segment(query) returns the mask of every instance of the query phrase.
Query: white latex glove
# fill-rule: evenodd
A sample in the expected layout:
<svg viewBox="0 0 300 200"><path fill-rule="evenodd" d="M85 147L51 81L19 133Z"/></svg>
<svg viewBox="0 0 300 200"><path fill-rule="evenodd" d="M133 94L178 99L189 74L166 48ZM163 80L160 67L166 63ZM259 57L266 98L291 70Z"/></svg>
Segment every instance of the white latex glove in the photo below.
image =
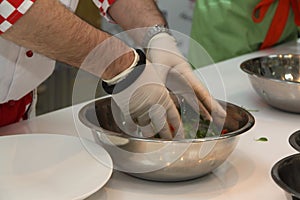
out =
<svg viewBox="0 0 300 200"><path fill-rule="evenodd" d="M210 94L200 81L195 75L190 65L182 55L177 47L176 41L174 37L166 33L159 33L152 38L149 42L147 48L147 52L146 56L152 63L167 66L170 68L167 71L165 67L158 69L161 76L167 87L171 87L175 88L176 92L174 93L185 93L185 89L180 87L183 82L187 82L194 91L196 96L198 99L198 104L200 113L204 119L211 120L224 121L224 117L226 116L226 112L214 98ZM177 77L181 75L180 78ZM179 79L182 81L177 81ZM185 99L188 101L190 99Z"/></svg>
<svg viewBox="0 0 300 200"><path fill-rule="evenodd" d="M175 105L170 96L168 91L155 70L151 63L147 62L144 70L133 83L118 93L112 94L113 103L112 106L112 111L117 124L125 133L137 137L152 137L158 133L161 138L170 139L174 137L177 138L182 138L184 134L180 130L181 125L180 116ZM124 87L124 82L116 83L115 92L120 87Z"/></svg>

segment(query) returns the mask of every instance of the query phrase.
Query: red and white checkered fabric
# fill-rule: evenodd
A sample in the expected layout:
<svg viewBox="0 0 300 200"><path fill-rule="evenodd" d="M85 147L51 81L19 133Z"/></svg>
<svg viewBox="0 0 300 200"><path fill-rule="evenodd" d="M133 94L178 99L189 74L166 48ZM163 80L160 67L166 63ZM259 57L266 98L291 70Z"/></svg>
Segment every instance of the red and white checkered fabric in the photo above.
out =
<svg viewBox="0 0 300 200"><path fill-rule="evenodd" d="M15 22L25 14L28 9L32 6L35 1L36 0L0 0L0 34L4 32L10 28Z"/></svg>
<svg viewBox="0 0 300 200"><path fill-rule="evenodd" d="M93 1L95 4L99 9L100 13L103 17L109 21L112 21L108 13L107 14L108 8L117 0L93 0Z"/></svg>
<svg viewBox="0 0 300 200"><path fill-rule="evenodd" d="M26 13L36 0L0 0L0 34L4 32L10 28L14 23ZM107 20L111 21L111 19L108 14L107 11L110 6L116 1L114 0L93 0L93 1L98 8L102 16L106 18Z"/></svg>

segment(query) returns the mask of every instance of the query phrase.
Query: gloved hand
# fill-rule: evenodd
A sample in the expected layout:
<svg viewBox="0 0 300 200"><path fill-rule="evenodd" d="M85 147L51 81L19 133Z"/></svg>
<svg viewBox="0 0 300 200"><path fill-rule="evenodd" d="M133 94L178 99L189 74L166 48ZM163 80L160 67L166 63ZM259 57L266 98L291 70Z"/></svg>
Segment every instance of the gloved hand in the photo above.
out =
<svg viewBox="0 0 300 200"><path fill-rule="evenodd" d="M127 134L137 137L152 137L158 133L161 138L171 139L172 138L183 138L183 132L181 131L181 123L180 116L174 103L171 98L167 89L154 69L153 65L148 61L145 66L136 66L134 70L123 80L119 82L114 86L114 90L112 94L113 103L112 106L112 112L118 126ZM134 74L138 71L143 71L138 75Z"/></svg>
<svg viewBox="0 0 300 200"><path fill-rule="evenodd" d="M171 86L176 92L174 93L185 93L185 89L181 85L186 81L194 91L198 101L199 110L201 115L204 119L212 121L213 120L222 123L226 115L225 111L220 105L210 94L200 81L195 75L190 65L186 60L177 47L176 41L174 37L167 33L159 33L152 38L149 42L147 48L146 56L152 63L166 66L158 69L160 75L163 81L169 89ZM185 99L192 105L193 103L189 102L189 99ZM168 70L165 68L168 67Z"/></svg>

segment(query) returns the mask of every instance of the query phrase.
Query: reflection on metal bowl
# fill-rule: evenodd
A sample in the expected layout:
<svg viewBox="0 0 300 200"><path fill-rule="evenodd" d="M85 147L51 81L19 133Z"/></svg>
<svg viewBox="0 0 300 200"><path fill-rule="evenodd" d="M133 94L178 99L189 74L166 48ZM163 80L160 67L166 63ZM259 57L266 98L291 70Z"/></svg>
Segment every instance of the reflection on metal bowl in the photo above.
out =
<svg viewBox="0 0 300 200"><path fill-rule="evenodd" d="M292 54L281 54L279 55L271 55L263 57L254 58L243 62L240 66L243 71L247 73L251 83L255 91L270 105L276 108L286 111L291 112L300 113L300 55Z"/></svg>
<svg viewBox="0 0 300 200"><path fill-rule="evenodd" d="M111 111L111 97L107 96L96 100L84 106L79 113L79 118L83 124L90 128L97 142L105 148L112 157L115 169L143 179L159 181L180 181L187 180L203 176L209 173L221 165L225 161L235 148L238 142L239 136L249 130L254 124L254 118L249 112L242 108L226 102L226 108L228 115L237 113L240 117L239 126L236 130L233 130L226 134L219 136L194 139L167 140L156 138L136 138L123 133L116 124Z"/></svg>
<svg viewBox="0 0 300 200"><path fill-rule="evenodd" d="M300 174L300 154L295 154L284 158L279 161L272 167L271 174L274 181L286 192L287 198L287 199L296 200L300 200L300 178L299 180Z"/></svg>

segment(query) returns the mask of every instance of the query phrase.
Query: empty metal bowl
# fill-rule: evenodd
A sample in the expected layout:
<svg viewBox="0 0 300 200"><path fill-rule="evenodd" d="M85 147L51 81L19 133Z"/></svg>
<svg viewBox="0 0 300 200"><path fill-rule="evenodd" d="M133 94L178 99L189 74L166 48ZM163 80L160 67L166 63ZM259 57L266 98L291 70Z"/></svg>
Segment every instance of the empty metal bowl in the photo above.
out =
<svg viewBox="0 0 300 200"><path fill-rule="evenodd" d="M243 62L240 66L243 71L247 73L251 83L254 89L258 94L261 97L270 105L276 108L289 112L300 113L300 55L292 54L281 54L277 55L271 55L263 57L254 58Z"/></svg>
<svg viewBox="0 0 300 200"><path fill-rule="evenodd" d="M111 103L112 101L110 96L106 96L85 105L79 112L79 118L81 122L92 130L95 140L107 150L112 158L115 169L143 179L158 181L180 181L192 179L206 175L219 166L225 161L235 148L238 142L239 136L251 128L254 124L254 117L246 110L233 104L227 103L226 109L229 117L230 114L239 115L238 128L220 136L193 139L167 140L156 138L136 138L123 133L114 120L111 109Z"/></svg>
<svg viewBox="0 0 300 200"><path fill-rule="evenodd" d="M292 155L282 159L275 164L272 168L271 173L273 179L277 184L279 186L286 192L287 199L294 200L300 200L300 154L296 154Z"/></svg>
<svg viewBox="0 0 300 200"><path fill-rule="evenodd" d="M300 130L296 131L289 137L289 142L292 147L296 150L300 152Z"/></svg>

